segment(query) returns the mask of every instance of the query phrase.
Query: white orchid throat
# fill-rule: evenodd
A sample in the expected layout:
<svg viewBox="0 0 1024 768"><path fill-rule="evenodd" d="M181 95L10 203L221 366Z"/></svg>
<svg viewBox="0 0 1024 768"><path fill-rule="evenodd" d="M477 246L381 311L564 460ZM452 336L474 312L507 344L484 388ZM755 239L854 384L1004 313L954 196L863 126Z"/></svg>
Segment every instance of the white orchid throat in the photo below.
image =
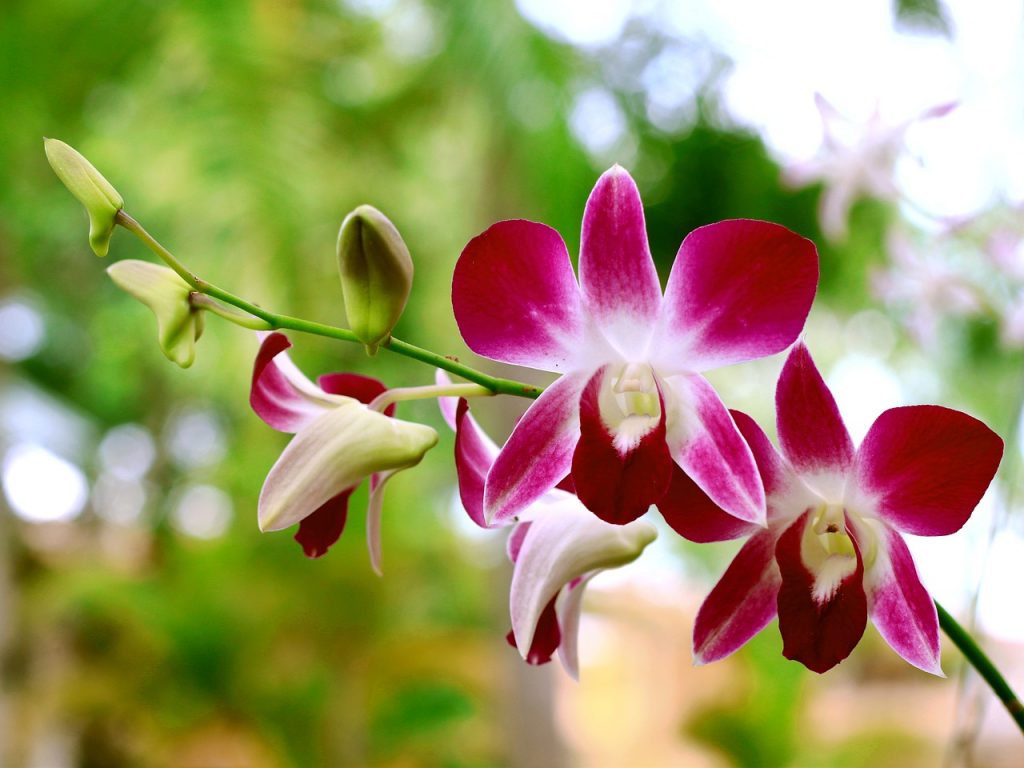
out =
<svg viewBox="0 0 1024 768"><path fill-rule="evenodd" d="M814 577L812 596L817 604L822 605L830 601L836 594L843 581L857 570L857 550L848 530L847 521L857 528L862 560L866 569L874 557L877 549L875 537L869 525L865 525L858 515L841 504L825 503L811 510L811 517L804 530L801 547L801 558Z"/></svg>
<svg viewBox="0 0 1024 768"><path fill-rule="evenodd" d="M661 418L661 400L656 376L651 366L645 363L626 363L613 368L606 373L602 384L599 402L602 421L612 436L614 447L622 455L634 450L648 433L656 428Z"/></svg>

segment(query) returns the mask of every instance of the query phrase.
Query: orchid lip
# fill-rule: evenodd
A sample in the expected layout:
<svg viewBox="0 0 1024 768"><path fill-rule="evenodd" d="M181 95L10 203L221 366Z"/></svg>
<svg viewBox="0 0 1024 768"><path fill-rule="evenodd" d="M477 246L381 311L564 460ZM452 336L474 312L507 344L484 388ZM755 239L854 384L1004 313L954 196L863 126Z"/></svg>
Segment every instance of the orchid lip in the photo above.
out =
<svg viewBox="0 0 1024 768"><path fill-rule="evenodd" d="M824 604L832 599L842 582L856 570L859 555L866 571L875 563L878 552L878 537L872 526L872 522L841 503L823 503L817 508L811 510L812 514L805 529L801 549L804 562L815 575L813 595L817 604Z"/></svg>
<svg viewBox="0 0 1024 768"><path fill-rule="evenodd" d="M601 419L613 437L613 443L621 456L636 448L644 437L660 423L662 409L660 390L656 375L651 366L645 363L625 363L612 370L605 378L600 398Z"/></svg>

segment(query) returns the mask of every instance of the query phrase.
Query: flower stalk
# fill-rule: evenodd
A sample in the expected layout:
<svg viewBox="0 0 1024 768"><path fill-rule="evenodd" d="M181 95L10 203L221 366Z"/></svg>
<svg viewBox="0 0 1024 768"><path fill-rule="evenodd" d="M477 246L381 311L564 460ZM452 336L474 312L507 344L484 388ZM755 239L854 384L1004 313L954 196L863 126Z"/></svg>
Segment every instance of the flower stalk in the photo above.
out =
<svg viewBox="0 0 1024 768"><path fill-rule="evenodd" d="M206 295L233 306L265 322L270 330L286 329L362 345L363 341L350 330L269 311L213 284L201 279L189 270L135 219L122 210L117 213L116 222L134 235L183 279L195 292ZM444 370L481 386L493 393L536 399L543 391L543 387L514 380L491 376L449 357L392 337L381 344L381 348Z"/></svg>
<svg viewBox="0 0 1024 768"><path fill-rule="evenodd" d="M963 626L939 603L935 601L940 627L961 652L966 660L986 682L1002 703L1020 730L1024 733L1024 705L993 663Z"/></svg>

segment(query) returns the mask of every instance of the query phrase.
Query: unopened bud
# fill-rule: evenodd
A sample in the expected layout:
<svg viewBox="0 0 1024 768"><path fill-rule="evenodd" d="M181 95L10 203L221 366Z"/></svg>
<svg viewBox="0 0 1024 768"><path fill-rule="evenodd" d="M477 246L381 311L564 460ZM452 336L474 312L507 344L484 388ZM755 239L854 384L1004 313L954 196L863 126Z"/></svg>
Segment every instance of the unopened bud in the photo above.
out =
<svg viewBox="0 0 1024 768"><path fill-rule="evenodd" d="M409 252L400 234L388 218L372 206L362 205L350 213L341 224L337 246L338 260L347 319L350 328L365 345L369 354L375 354L378 346L388 340L405 307L411 288L413 276L413 263Z"/></svg>
<svg viewBox="0 0 1024 768"><path fill-rule="evenodd" d="M66 187L85 206L90 222L90 244L95 253L101 257L107 254L111 236L115 226L115 217L124 205L123 198L87 159L64 142L46 137L44 144L46 155L51 167Z"/></svg>
<svg viewBox="0 0 1024 768"><path fill-rule="evenodd" d="M107 271L115 284L148 306L157 318L159 344L166 357L183 368L189 367L194 362L195 346L203 331L203 314L190 303L191 287L170 268L143 261L133 260L122 260L110 266Z"/></svg>

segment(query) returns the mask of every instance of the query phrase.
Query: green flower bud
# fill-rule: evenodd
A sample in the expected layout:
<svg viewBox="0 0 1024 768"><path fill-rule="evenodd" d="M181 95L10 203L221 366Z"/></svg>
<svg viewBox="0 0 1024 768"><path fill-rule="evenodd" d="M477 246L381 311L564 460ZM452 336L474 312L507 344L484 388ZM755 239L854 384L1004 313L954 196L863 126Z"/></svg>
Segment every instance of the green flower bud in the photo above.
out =
<svg viewBox="0 0 1024 768"><path fill-rule="evenodd" d="M413 276L413 265L409 251L397 230L388 218L372 206L362 205L350 213L342 223L337 241L337 252L346 313L349 327L366 346L367 352L373 356L380 344L386 342L405 307L411 288Z"/></svg>
<svg viewBox="0 0 1024 768"><path fill-rule="evenodd" d="M166 357L183 368L191 367L195 354L195 344L203 332L203 314L190 303L191 287L170 268L143 261L133 260L122 260L110 266L107 271L115 284L148 306L157 318L159 343Z"/></svg>
<svg viewBox="0 0 1024 768"><path fill-rule="evenodd" d="M46 137L44 144L46 155L51 167L66 187L85 206L90 222L90 244L95 253L101 257L107 254L111 236L115 226L115 217L124 205L123 198L86 158L64 142Z"/></svg>

